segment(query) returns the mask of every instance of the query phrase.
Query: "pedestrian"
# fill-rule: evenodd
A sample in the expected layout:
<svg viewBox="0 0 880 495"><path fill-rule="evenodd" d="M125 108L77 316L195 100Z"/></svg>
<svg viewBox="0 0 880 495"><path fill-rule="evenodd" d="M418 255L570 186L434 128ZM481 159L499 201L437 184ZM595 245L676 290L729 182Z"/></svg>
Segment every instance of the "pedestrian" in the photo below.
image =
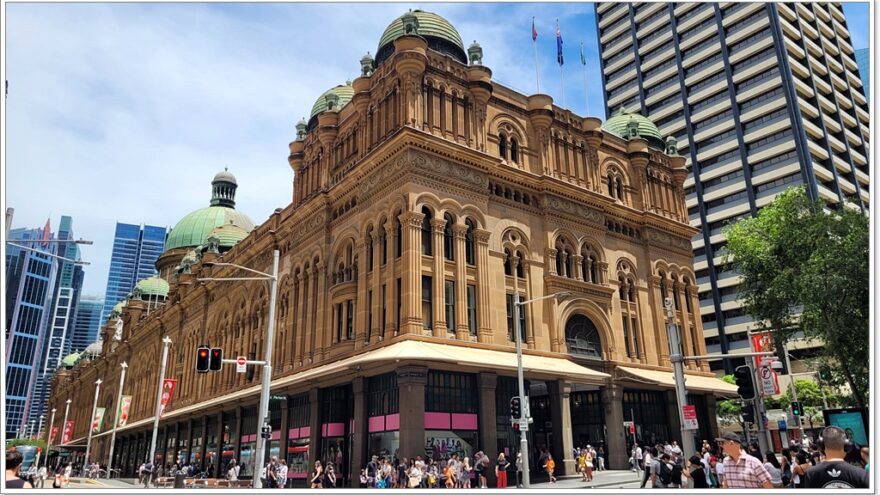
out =
<svg viewBox="0 0 880 495"><path fill-rule="evenodd" d="M288 467L285 459L281 459L277 465L276 478L276 488L282 489L286 487L287 475L288 471Z"/></svg>
<svg viewBox="0 0 880 495"><path fill-rule="evenodd" d="M773 488L770 476L763 464L759 459L745 452L741 438L733 432L725 434L717 440L722 442L724 453L728 455L723 461L724 477L723 488Z"/></svg>
<svg viewBox="0 0 880 495"><path fill-rule="evenodd" d="M19 477L20 473L20 466L23 461L23 457L21 453L15 450L10 450L6 452L5 477L5 487L14 489L33 488L33 485L29 482Z"/></svg>
<svg viewBox="0 0 880 495"><path fill-rule="evenodd" d="M698 455L694 455L689 459L689 463L686 470L685 469L684 474L689 480L690 488L701 489L707 489L711 487L707 482L706 472L700 456Z"/></svg>
<svg viewBox="0 0 880 495"><path fill-rule="evenodd" d="M708 474L707 484L712 488L721 488L721 482L718 475L717 469L720 464L717 459L714 455L710 455L708 467L707 465L706 469Z"/></svg>
<svg viewBox="0 0 880 495"><path fill-rule="evenodd" d="M582 481L587 482L586 471L586 451L583 449L579 449L579 452L576 458L576 467L577 471L581 473Z"/></svg>
<svg viewBox="0 0 880 495"><path fill-rule="evenodd" d="M38 469L36 482L37 484L36 488L42 489L47 478L48 474L47 467L44 465Z"/></svg>
<svg viewBox="0 0 880 495"><path fill-rule="evenodd" d="M54 473L54 478L52 488L60 489L63 485L63 475L64 469L60 464L56 469Z"/></svg>
<svg viewBox="0 0 880 495"><path fill-rule="evenodd" d="M369 488L375 488L378 469L379 469L378 460L378 455L372 455L370 460L364 469L363 474L364 480L363 478L362 484Z"/></svg>
<svg viewBox="0 0 880 495"><path fill-rule="evenodd" d="M144 488L149 488L153 471L153 464L151 461L147 461L144 465L144 477L143 482Z"/></svg>
<svg viewBox="0 0 880 495"><path fill-rule="evenodd" d="M640 488L644 488L646 485L648 480L653 478L656 474L653 468L655 460L659 463L659 457L657 456L657 452L655 448L648 446L645 450L643 457L645 465L645 469Z"/></svg>
<svg viewBox="0 0 880 495"><path fill-rule="evenodd" d="M651 469L652 488L667 488L671 486L672 482L672 466L669 454L663 453L657 458L656 454L653 458Z"/></svg>
<svg viewBox="0 0 880 495"><path fill-rule="evenodd" d="M145 462L139 466L138 471L138 485L143 484L144 475L145 471Z"/></svg>
<svg viewBox="0 0 880 495"><path fill-rule="evenodd" d="M829 426L822 431L822 438L825 456L824 460L808 470L804 478L803 487L809 489L840 488L849 489L870 488L868 473L864 470L845 462L847 436L844 430L835 426Z"/></svg>
<svg viewBox="0 0 880 495"><path fill-rule="evenodd" d="M782 467L777 457L774 452L767 452L765 455L764 467L770 475L772 484L774 488L782 488L784 485L782 475Z"/></svg>
<svg viewBox="0 0 880 495"><path fill-rule="evenodd" d="M37 485L36 484L37 470L35 462L34 464L33 462L23 477L33 486Z"/></svg>
<svg viewBox="0 0 880 495"><path fill-rule="evenodd" d="M471 489L471 481L473 474L473 469L470 463L470 458L465 456L461 464L461 471L459 487L466 489Z"/></svg>
<svg viewBox="0 0 880 495"><path fill-rule="evenodd" d="M516 452L516 461L513 463L516 467L516 488L522 488L523 486L522 482L523 476L523 467L522 452Z"/></svg>
<svg viewBox="0 0 880 495"><path fill-rule="evenodd" d="M869 447L861 447L860 452L866 473L870 474L870 458Z"/></svg>
<svg viewBox="0 0 880 495"><path fill-rule="evenodd" d="M584 462L585 472L585 477L587 482L591 482L593 478L593 452L592 448L589 444L585 450Z"/></svg>
<svg viewBox="0 0 880 495"><path fill-rule="evenodd" d="M310 483L310 488L314 489L318 489L322 488L323 480L323 469L320 461L315 461L314 468L311 474Z"/></svg>
<svg viewBox="0 0 880 495"><path fill-rule="evenodd" d="M237 464L235 459L231 459L229 463L227 472L226 477L231 487L239 487L239 482L240 466Z"/></svg>
<svg viewBox="0 0 880 495"><path fill-rule="evenodd" d="M554 475L555 467L555 462L551 454L548 452L546 457L546 461L544 462L543 467L546 471L549 477L550 484L555 484L557 480Z"/></svg>
<svg viewBox="0 0 880 495"><path fill-rule="evenodd" d="M600 471L604 471L605 469L605 453L604 446L600 445L597 452L598 466L598 470Z"/></svg>
<svg viewBox="0 0 880 495"><path fill-rule="evenodd" d="M508 479L507 481L508 469L510 464L503 452L499 454L495 468L496 482L496 488L502 489L507 487Z"/></svg>
<svg viewBox="0 0 880 495"><path fill-rule="evenodd" d="M335 488L337 480L334 465L333 463L328 463L322 482L322 487L329 489Z"/></svg>

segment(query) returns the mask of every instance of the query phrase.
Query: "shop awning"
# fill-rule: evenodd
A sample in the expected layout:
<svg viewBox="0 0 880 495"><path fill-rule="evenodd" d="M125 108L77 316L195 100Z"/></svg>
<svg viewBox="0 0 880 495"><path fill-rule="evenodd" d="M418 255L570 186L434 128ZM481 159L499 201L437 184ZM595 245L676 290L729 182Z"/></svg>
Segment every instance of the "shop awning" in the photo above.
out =
<svg viewBox="0 0 880 495"><path fill-rule="evenodd" d="M736 395L737 389L736 385L727 383L717 378L690 374L685 373L685 386L687 390L712 393L716 395L728 397ZM675 384L673 372L669 372L636 368L621 366L617 366L617 370L621 372L622 377L629 378L635 381L641 381L669 388L674 388Z"/></svg>

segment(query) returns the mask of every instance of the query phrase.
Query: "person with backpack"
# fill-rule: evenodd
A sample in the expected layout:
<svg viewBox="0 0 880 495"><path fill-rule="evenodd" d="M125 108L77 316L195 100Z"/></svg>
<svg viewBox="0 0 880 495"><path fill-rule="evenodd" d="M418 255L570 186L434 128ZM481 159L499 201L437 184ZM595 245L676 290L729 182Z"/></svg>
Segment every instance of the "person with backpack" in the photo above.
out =
<svg viewBox="0 0 880 495"><path fill-rule="evenodd" d="M652 488L667 488L671 487L672 481L672 468L673 468L669 454L664 453L658 459L656 456L651 469L652 473Z"/></svg>
<svg viewBox="0 0 880 495"><path fill-rule="evenodd" d="M143 464L141 474L143 478L143 482L144 488L149 488L151 481L151 477L153 469L153 464L149 460Z"/></svg>
<svg viewBox="0 0 880 495"><path fill-rule="evenodd" d="M231 459L229 463L226 475L226 479L228 480L231 487L238 487L239 483L239 478L238 478L240 471L240 466L236 463L235 459Z"/></svg>

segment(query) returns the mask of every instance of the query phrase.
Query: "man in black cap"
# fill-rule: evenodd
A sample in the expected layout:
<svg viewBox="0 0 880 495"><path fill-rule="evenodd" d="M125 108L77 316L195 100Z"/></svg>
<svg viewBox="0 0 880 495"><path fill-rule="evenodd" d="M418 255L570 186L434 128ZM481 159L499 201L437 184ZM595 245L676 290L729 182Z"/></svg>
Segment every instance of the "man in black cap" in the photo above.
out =
<svg viewBox="0 0 880 495"><path fill-rule="evenodd" d="M715 440L721 443L724 452L727 456L723 462L724 479L723 488L773 488L770 475L760 460L746 453L742 447L742 440L739 435L730 432Z"/></svg>

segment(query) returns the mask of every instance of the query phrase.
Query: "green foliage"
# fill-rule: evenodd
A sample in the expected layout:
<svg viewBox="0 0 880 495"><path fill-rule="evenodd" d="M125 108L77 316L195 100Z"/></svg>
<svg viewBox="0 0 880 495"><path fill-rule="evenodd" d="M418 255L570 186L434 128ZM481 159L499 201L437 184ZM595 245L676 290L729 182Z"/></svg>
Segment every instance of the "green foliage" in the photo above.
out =
<svg viewBox="0 0 880 495"><path fill-rule="evenodd" d="M738 424L744 426L741 419L742 409L741 399L726 399L717 402L717 406L716 413L719 421L725 424ZM735 384L735 380L733 375L725 375L720 379L726 383Z"/></svg>
<svg viewBox="0 0 880 495"><path fill-rule="evenodd" d="M868 362L869 260L869 225L867 217L860 212L841 207L829 212L823 203L810 201L803 186L786 190L753 218L743 219L726 229L728 254L727 260L743 278L738 290L747 312L765 328L775 330L779 341L787 341L795 331L802 330L806 337L819 339L827 344L820 349L825 368L840 382L849 386L858 405L866 405L869 382Z"/></svg>
<svg viewBox="0 0 880 495"><path fill-rule="evenodd" d="M795 380L795 386L798 398L805 410L810 407L819 408L820 412L824 405L822 392L825 391L825 399L830 407L836 406L838 400L836 394L830 389L823 386L820 390L820 385L814 381L801 379ZM791 398L790 388L781 396L790 403L792 399Z"/></svg>
<svg viewBox="0 0 880 495"><path fill-rule="evenodd" d="M15 439L7 440L6 445L7 450L14 446L23 445L33 445L41 448L43 453L45 454L47 445L45 440L39 439L19 438Z"/></svg>

